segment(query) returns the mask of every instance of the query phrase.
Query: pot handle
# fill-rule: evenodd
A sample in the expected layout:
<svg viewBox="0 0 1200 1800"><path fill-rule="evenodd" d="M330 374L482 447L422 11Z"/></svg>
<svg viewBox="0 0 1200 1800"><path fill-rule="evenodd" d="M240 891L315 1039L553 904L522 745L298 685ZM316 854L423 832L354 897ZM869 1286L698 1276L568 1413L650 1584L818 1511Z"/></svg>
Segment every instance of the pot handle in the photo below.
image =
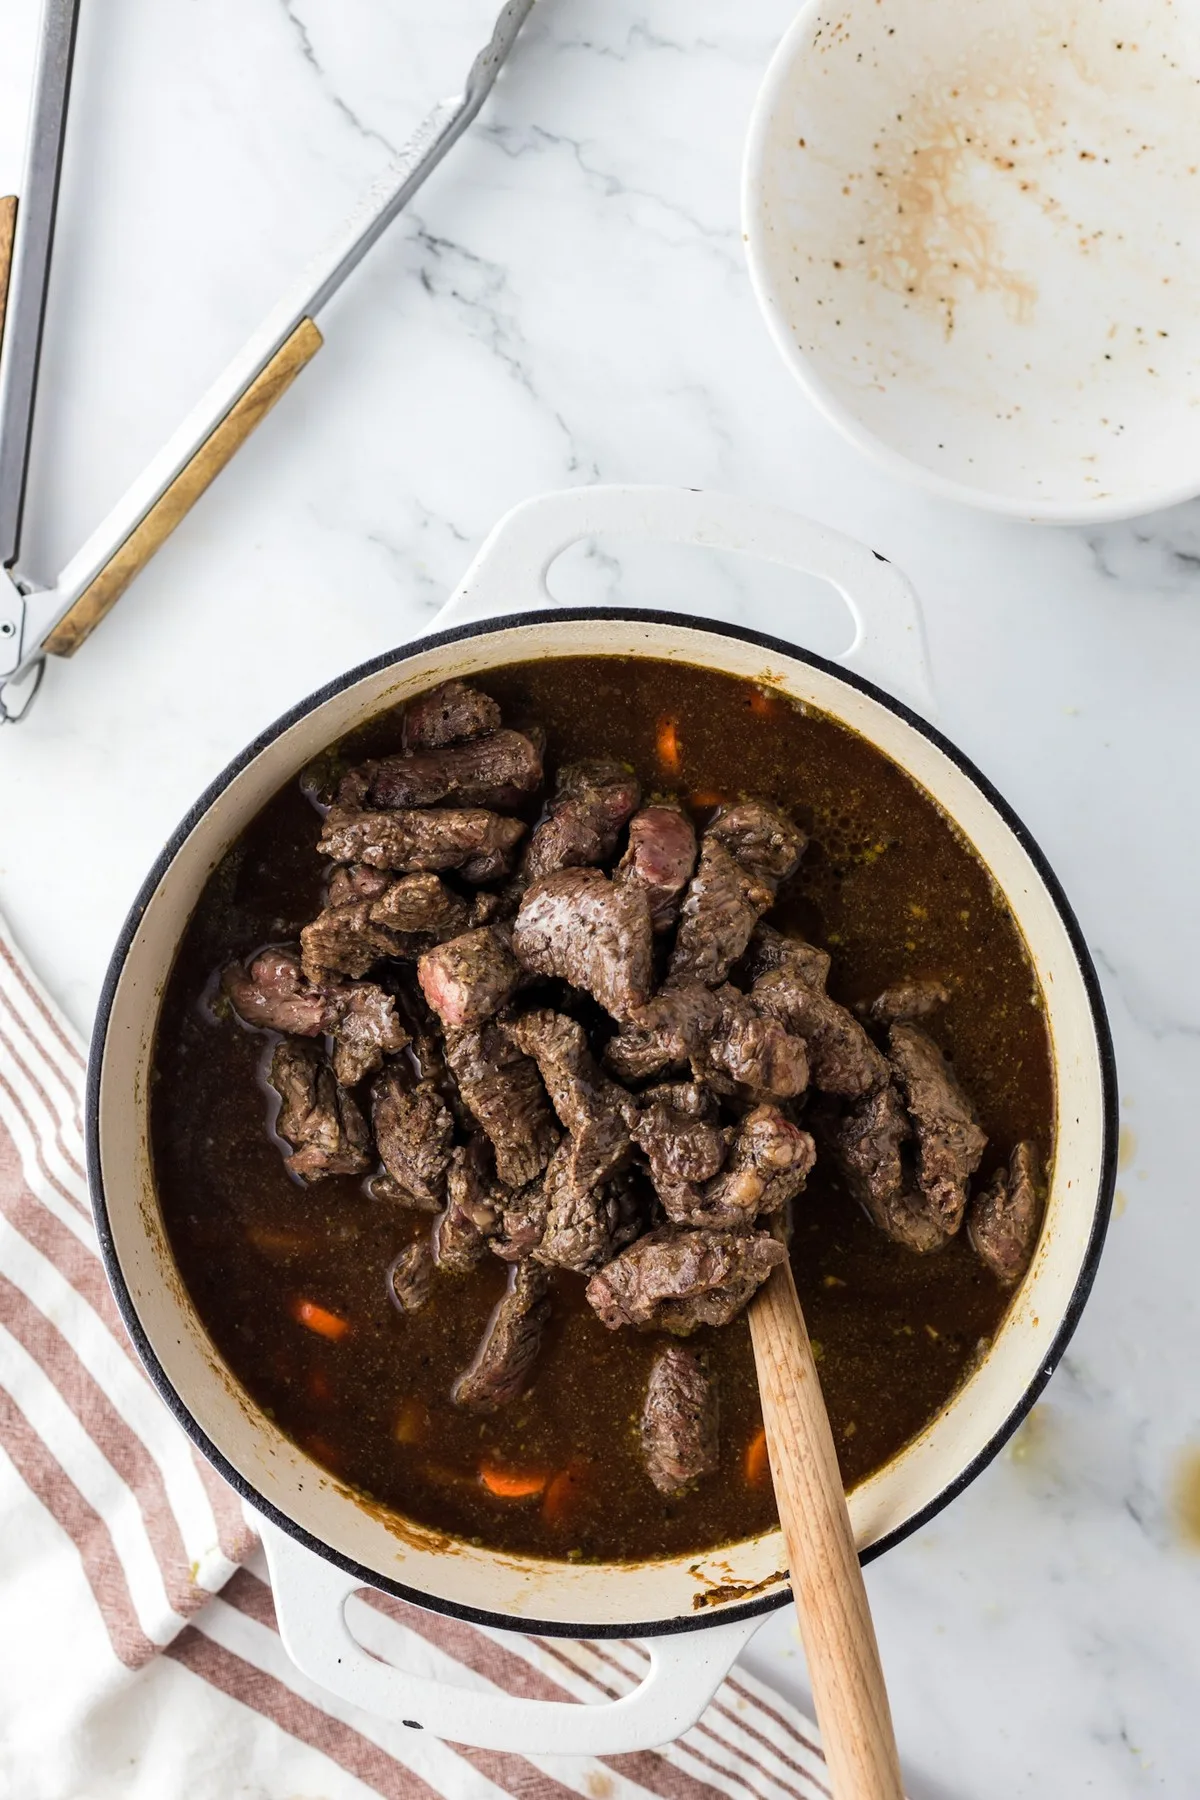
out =
<svg viewBox="0 0 1200 1800"><path fill-rule="evenodd" d="M299 1669L322 1687L370 1713L449 1741L481 1748L537 1755L563 1754L605 1756L652 1748L673 1741L695 1723L762 1619L755 1617L643 1641L651 1662L641 1686L619 1700L593 1705L519 1698L486 1686L470 1687L405 1672L368 1654L350 1633L344 1615L346 1600L365 1583L309 1550L271 1522L259 1517L283 1646Z"/></svg>
<svg viewBox="0 0 1200 1800"><path fill-rule="evenodd" d="M837 661L932 718L936 709L920 603L908 579L882 556L856 540L771 504L728 494L668 487L599 485L553 492L522 502L495 525L457 589L433 621L433 630L555 603L546 582L551 565L572 543L602 534L647 538L752 555L827 580L840 594L855 621L855 639ZM667 594L663 606L675 611Z"/></svg>

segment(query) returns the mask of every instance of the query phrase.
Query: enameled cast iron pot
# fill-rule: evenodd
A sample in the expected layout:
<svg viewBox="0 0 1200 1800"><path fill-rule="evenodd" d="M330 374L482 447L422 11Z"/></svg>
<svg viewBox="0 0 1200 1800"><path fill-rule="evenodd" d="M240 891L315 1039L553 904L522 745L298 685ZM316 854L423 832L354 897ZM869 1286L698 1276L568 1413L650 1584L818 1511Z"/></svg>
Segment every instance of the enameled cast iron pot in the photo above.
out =
<svg viewBox="0 0 1200 1800"><path fill-rule="evenodd" d="M450 1541L369 1509L285 1438L244 1393L217 1355L178 1277L156 1199L148 1142L149 1067L161 996L186 925L208 875L266 801L322 749L379 712L451 676L473 677L514 661L590 653L676 659L771 683L862 733L931 794L985 861L1021 927L1046 998L1057 1098L1057 1141L1045 1225L1031 1270L983 1363L928 1428L850 1496L852 1520L863 1555L877 1555L945 1505L987 1464L1029 1408L1063 1352L1092 1282L1107 1219L1115 1168L1115 1084L1109 1036L1093 968L1071 911L1043 856L989 783L920 714L932 712L918 606L903 576L863 546L776 509L729 497L666 489L589 488L548 496L517 508L497 528L429 635L340 677L265 732L208 789L168 843L132 910L111 963L94 1038L87 1096L90 1180L106 1266L125 1319L157 1388L196 1443L262 1518L284 1643L313 1679L362 1706L464 1743L537 1752L615 1753L669 1741L692 1724L764 1613L786 1602L785 1553L777 1531L711 1553L629 1565L594 1566L529 1559ZM644 537L742 552L828 579L847 602L857 624L856 641L838 665L762 633L667 612L552 610L545 575L561 551L598 533ZM363 1584L484 1624L578 1637L646 1637L651 1671L637 1691L610 1705L574 1706L457 1689L370 1658L347 1632L344 1600Z"/></svg>

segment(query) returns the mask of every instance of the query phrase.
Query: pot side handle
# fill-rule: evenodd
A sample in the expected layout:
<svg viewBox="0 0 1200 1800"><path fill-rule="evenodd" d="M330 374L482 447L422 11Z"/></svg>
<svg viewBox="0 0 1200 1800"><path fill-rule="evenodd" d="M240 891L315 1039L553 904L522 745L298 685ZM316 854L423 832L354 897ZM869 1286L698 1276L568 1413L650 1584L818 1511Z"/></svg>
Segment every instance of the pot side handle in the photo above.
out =
<svg viewBox="0 0 1200 1800"><path fill-rule="evenodd" d="M349 1632L344 1611L348 1597L366 1584L304 1547L273 1523L259 1516L283 1647L300 1670L320 1686L370 1713L440 1738L474 1747L536 1755L613 1755L656 1747L673 1741L695 1723L762 1619L756 1617L643 1641L650 1658L648 1673L639 1687L621 1699L596 1705L531 1699L506 1694L485 1683L469 1687L405 1672L368 1654Z"/></svg>
<svg viewBox="0 0 1200 1800"><path fill-rule="evenodd" d="M827 580L842 597L855 623L854 641L836 660L930 718L937 714L920 603L908 579L882 556L856 540L772 504L733 495L670 487L597 485L549 493L521 503L500 520L482 546L460 585L433 621L433 630L555 604L547 584L548 571L560 555L577 541L601 535L640 537L755 556ZM665 594L663 604L666 610L686 610L696 603Z"/></svg>

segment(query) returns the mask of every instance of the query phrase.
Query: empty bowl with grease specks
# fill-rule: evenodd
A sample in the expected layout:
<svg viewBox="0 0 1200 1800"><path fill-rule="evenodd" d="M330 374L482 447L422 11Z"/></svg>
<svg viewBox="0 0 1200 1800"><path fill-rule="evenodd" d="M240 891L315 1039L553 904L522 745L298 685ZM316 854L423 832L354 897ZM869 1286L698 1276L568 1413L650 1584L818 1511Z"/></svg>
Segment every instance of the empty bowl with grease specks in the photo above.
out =
<svg viewBox="0 0 1200 1800"><path fill-rule="evenodd" d="M849 0L842 6L815 0L798 15L769 68L751 124L744 177L744 225L753 284L781 353L817 405L863 450L942 495L1013 516L1061 522L1122 518L1200 493L1200 8L1188 0Z"/></svg>

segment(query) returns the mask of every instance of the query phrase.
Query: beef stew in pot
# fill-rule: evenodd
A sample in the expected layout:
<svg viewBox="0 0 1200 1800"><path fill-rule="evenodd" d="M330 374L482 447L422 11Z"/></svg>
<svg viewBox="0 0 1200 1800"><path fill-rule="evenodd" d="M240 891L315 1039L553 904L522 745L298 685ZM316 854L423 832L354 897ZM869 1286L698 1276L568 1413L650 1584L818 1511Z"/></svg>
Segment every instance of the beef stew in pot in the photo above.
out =
<svg viewBox="0 0 1200 1800"><path fill-rule="evenodd" d="M705 1550L767 1530L775 1519L744 1308L774 1265L791 1254L848 1487L888 1460L945 1405L994 1334L1035 1247L1053 1149L1054 1099L1043 1000L1016 924L983 865L926 793L862 737L771 689L700 668L645 659L565 657L447 683L336 746L270 802L212 875L189 926L162 1005L154 1056L151 1142L160 1206L183 1279L218 1350L251 1397L333 1477L412 1520L488 1546L553 1558L620 1560Z"/></svg>

